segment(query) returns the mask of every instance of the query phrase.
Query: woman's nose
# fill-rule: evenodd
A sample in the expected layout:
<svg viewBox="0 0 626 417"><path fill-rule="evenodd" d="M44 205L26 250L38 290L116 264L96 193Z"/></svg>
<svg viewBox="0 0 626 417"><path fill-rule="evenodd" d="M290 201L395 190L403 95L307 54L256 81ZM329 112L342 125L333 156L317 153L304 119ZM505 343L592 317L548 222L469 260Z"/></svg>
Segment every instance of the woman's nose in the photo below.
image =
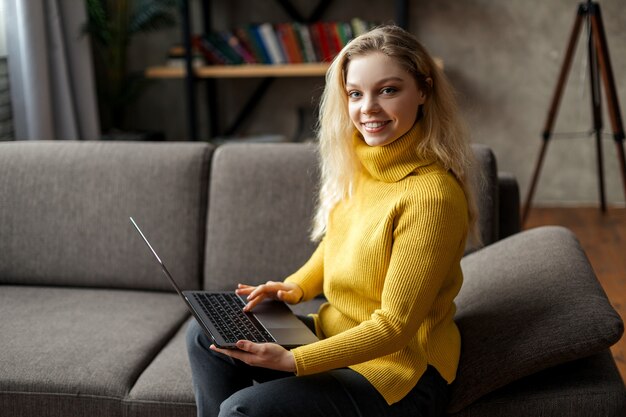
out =
<svg viewBox="0 0 626 417"><path fill-rule="evenodd" d="M362 106L361 110L363 114L368 114L377 112L380 108L379 104L375 97L371 96L365 96L362 102Z"/></svg>

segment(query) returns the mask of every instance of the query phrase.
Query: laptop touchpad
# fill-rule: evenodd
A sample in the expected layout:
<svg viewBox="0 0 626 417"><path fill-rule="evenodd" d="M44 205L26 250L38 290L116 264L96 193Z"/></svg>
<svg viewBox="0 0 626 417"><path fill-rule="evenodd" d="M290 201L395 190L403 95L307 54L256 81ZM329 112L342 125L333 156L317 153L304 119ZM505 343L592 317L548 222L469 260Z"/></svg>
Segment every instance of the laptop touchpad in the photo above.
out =
<svg viewBox="0 0 626 417"><path fill-rule="evenodd" d="M260 321L269 329L274 328L290 328L299 327L303 324L284 303L275 301L264 301L255 307L252 312L257 318Z"/></svg>

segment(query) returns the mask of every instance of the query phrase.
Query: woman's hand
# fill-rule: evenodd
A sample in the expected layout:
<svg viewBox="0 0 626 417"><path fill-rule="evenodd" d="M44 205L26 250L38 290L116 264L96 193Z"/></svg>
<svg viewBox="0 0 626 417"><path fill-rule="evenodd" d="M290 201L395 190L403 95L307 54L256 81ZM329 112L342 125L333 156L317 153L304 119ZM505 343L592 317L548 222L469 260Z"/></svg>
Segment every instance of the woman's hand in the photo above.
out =
<svg viewBox="0 0 626 417"><path fill-rule="evenodd" d="M279 300L291 304L296 304L300 302L303 296L303 290L297 285L293 283L289 283L268 281L267 283L256 286L251 286L240 283L235 291L239 296L247 296L247 303L244 308L244 311L249 311L266 298Z"/></svg>
<svg viewBox="0 0 626 417"><path fill-rule="evenodd" d="M215 351L239 360L249 365L287 372L296 372L295 360L293 354L281 346L273 343L256 343L244 340L240 340L236 344L237 349L223 349L217 348L214 344L209 347Z"/></svg>

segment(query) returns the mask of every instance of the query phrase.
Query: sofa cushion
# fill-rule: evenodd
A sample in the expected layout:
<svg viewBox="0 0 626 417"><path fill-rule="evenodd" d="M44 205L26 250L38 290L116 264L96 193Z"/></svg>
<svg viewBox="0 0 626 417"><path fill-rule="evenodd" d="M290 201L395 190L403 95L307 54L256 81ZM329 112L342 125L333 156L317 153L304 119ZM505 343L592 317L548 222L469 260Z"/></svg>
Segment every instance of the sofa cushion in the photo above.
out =
<svg viewBox="0 0 626 417"><path fill-rule="evenodd" d="M191 371L187 355L185 338L188 320L181 327L174 337L154 359L140 376L124 402L127 408L126 417L158 417L187 416L192 417L196 415L196 409L192 381Z"/></svg>
<svg viewBox="0 0 626 417"><path fill-rule="evenodd" d="M497 416L517 417L544 416L587 417L591 416L622 417L626 414L626 392L623 382L610 352L607 348L601 353L585 358L552 367L512 383L485 396L457 413L453 413L450 417Z"/></svg>
<svg viewBox="0 0 626 417"><path fill-rule="evenodd" d="M130 215L136 219L183 288L199 288L201 283L209 157L211 146L198 143L175 143L38 141L0 142L0 235L0 283L47 285L94 286L111 288L172 289L128 220Z"/></svg>
<svg viewBox="0 0 626 417"><path fill-rule="evenodd" d="M178 330L188 316L184 305L175 294L153 292L59 288L24 286L0 286L0 371L0 409L8 415L22 415L22 410L29 410L27 415L67 416L72 415L107 416L122 415L121 402L141 373Z"/></svg>
<svg viewBox="0 0 626 417"><path fill-rule="evenodd" d="M464 284L456 300L458 308L456 319L462 335L462 352L456 381L452 384L450 411L457 412L484 395L521 378L552 366L587 356L605 349L618 341L623 332L623 322L610 304L577 240L566 228L552 226L529 230L510 237L465 257L462 261Z"/></svg>
<svg viewBox="0 0 626 417"><path fill-rule="evenodd" d="M318 172L314 146L302 144L230 144L221 146L216 150L212 164L207 231L205 285L209 289L232 290L238 282L256 284L269 280L281 280L301 266L309 258L316 246L309 240L309 232L315 207L315 191L318 179Z"/></svg>

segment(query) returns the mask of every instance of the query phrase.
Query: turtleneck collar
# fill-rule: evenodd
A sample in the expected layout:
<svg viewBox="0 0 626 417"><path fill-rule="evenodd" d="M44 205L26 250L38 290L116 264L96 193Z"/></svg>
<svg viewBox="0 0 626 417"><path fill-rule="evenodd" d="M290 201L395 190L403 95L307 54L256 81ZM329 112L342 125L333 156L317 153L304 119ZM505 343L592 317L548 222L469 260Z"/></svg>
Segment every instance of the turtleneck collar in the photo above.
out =
<svg viewBox="0 0 626 417"><path fill-rule="evenodd" d="M353 137L356 155L367 172L374 178L380 181L387 182L396 182L406 177L420 167L432 164L434 160L418 156L416 151L418 143L422 136L420 123L415 123L415 125L405 134L388 145L380 146L371 146L366 143L359 131L355 129Z"/></svg>

